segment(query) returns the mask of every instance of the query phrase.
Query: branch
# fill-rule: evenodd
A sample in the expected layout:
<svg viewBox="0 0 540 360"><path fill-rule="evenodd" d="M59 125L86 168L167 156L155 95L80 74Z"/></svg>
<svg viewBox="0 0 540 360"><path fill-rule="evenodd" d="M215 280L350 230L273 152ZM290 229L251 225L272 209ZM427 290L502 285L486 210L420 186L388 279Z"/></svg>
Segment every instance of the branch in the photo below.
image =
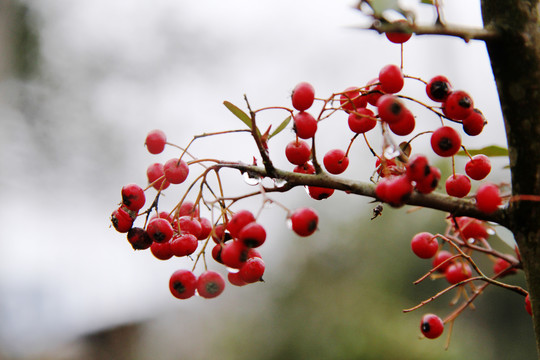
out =
<svg viewBox="0 0 540 360"><path fill-rule="evenodd" d="M285 185L278 187L266 189L267 192L282 192L287 191L296 186L315 186L335 189L358 195L366 196L377 199L375 192L375 185L370 183L352 180L330 175L326 173L316 174L302 174L278 169L274 169L273 174L276 176L269 176L265 168L234 162L221 162L212 166L216 168L232 168L255 177L277 179L285 181ZM424 207L447 212L455 216L466 216L478 219L497 223L506 227L507 221L506 209L500 209L491 214L482 213L471 200L461 199L438 193L422 194L414 192L404 204Z"/></svg>

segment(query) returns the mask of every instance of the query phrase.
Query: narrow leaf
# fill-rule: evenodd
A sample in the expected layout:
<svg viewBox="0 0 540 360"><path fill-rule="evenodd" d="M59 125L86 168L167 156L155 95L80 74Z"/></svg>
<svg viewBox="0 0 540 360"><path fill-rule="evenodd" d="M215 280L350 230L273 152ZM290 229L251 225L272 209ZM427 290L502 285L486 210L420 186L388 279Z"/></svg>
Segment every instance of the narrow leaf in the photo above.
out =
<svg viewBox="0 0 540 360"><path fill-rule="evenodd" d="M237 117L251 129L252 129L252 122L250 117L243 111L239 108L233 104L227 101L224 101L223 104Z"/></svg>
<svg viewBox="0 0 540 360"><path fill-rule="evenodd" d="M422 5L423 4L434 5L433 2L433 0L421 0Z"/></svg>
<svg viewBox="0 0 540 360"><path fill-rule="evenodd" d="M483 154L487 156L493 156L491 157L500 156L508 156L508 149L496 145L492 145L479 149L469 149L467 150L470 155L475 156L473 155ZM459 155L464 156L468 155L464 152L466 151L461 151L456 154Z"/></svg>
<svg viewBox="0 0 540 360"><path fill-rule="evenodd" d="M273 134L270 134L268 139L269 139L276 135L286 128L289 123L290 122L292 117L290 116L289 116L271 133Z"/></svg>

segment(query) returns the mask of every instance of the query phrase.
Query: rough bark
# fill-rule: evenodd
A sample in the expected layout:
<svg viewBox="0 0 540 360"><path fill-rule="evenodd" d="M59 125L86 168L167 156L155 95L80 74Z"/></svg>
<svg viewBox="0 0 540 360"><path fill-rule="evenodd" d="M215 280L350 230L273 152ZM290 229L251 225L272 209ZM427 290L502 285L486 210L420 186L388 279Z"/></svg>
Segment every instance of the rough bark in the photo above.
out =
<svg viewBox="0 0 540 360"><path fill-rule="evenodd" d="M540 32L538 22L538 0L482 0L482 11L485 28L497 31L500 36L485 40L497 86L506 129L512 178L512 195L540 195ZM510 203L507 214L508 226L512 231L519 247L532 304L533 319L537 342L537 348L540 356L540 201L515 201Z"/></svg>

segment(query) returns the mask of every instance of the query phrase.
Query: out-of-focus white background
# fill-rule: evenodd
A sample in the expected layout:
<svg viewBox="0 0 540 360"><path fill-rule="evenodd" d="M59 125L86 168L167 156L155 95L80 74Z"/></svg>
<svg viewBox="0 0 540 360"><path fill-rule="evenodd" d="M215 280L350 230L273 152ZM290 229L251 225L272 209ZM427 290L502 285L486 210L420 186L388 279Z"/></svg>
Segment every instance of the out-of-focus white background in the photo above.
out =
<svg viewBox="0 0 540 360"><path fill-rule="evenodd" d="M386 64L399 63L400 49L377 33L353 28L368 24L350 0L204 1L163 0L149 1L121 0L24 0L30 21L39 39L38 74L25 80L3 73L0 86L0 347L5 354L23 354L38 351L86 332L129 321L146 318L181 307L203 309L200 299L182 303L170 296L167 286L169 273L184 264L180 261L159 262L147 252L134 253L123 236L110 228L109 215L120 200L120 187L131 182L146 184L145 169L153 161L164 161L178 153L171 149L156 157L147 153L143 145L146 132L157 127L165 131L170 141L184 146L194 134L242 127L222 104L225 99L243 107L243 94L247 94L254 107L289 105L291 89L300 81L311 81L320 97L368 82ZM482 138L464 140L471 148L494 143L505 146L500 110L484 44L456 38L414 37L405 45L404 72L427 79L442 72L459 88L467 89L490 122ZM250 162L255 149L246 136L205 139L193 147L197 155ZM479 1L454 0L445 2L444 14L446 22L481 27ZM282 247L292 238L278 209L267 218L269 263L278 265ZM326 124L320 149L347 145L349 137L342 118L339 125ZM366 181L372 169L372 161L364 146L355 145L358 153L351 175ZM287 166L280 148L291 139L290 130L275 138L277 163ZM410 1L422 20L433 21L433 8ZM298 192L287 198L293 208L309 201ZM266 116L276 124L287 115L277 111ZM183 191L174 189L163 201L173 203ZM422 94L422 86L413 82L407 85L412 94ZM429 127L435 119L417 118L418 127ZM345 201L340 216L356 205ZM257 208L258 200L250 200L245 205Z"/></svg>

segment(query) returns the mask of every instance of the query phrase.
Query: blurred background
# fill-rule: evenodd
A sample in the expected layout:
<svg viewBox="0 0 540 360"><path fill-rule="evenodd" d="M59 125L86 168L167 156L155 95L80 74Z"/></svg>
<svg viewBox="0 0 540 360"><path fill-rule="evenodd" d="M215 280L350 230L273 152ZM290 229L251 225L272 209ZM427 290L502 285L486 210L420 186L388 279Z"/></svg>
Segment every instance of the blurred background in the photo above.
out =
<svg viewBox="0 0 540 360"><path fill-rule="evenodd" d="M388 63L399 63L400 48L374 32L357 30L369 22L354 6L357 2L345 0L204 1L164 0L0 0L0 329L0 359L248 359L487 359L532 358L536 357L531 323L520 296L491 287L455 323L449 350L444 351L445 339L419 340L418 322L424 312L450 314L450 294L414 313L401 313L445 287L443 283L429 280L415 287L412 282L429 270L429 262L418 259L408 250L411 237L419 231L444 232L444 214L426 210L385 208L383 216L371 221L373 205L369 199L337 193L323 202L310 199L302 188L274 198L292 208L311 205L320 212L319 232L309 238L298 238L287 228L284 210L268 206L260 217L270 236L261 251L266 263L265 282L237 289L230 285L218 299L178 301L169 294L168 279L173 270L191 265L183 260L158 261L148 251L134 252L124 236L110 227L109 215L120 201L120 188L128 183L146 184L146 166L179 155L172 147L156 157L147 153L143 144L148 130L162 128L172 143L183 145L202 132L240 128L242 124L221 104L226 99L244 108L243 97L246 93L253 107L290 105L290 92L299 81L311 81L319 98L368 82ZM484 44L449 38L413 36L404 48L404 72L426 79L444 73L456 88L466 89L490 122L480 138L464 138L465 146L506 145L496 91ZM245 134L202 139L191 150L199 156L251 162L257 150ZM455 0L444 2L444 20L457 25L482 26L479 1ZM325 132L319 138L318 151L347 146L351 136L344 117L322 123ZM375 161L363 143L354 143L349 168L344 175L367 182ZM277 165L290 170L281 149L293 138L288 129L274 138L270 150ZM432 7L407 1L420 22L432 23L435 16ZM233 173L225 186L232 195L254 190ZM187 188L182 185L170 188L162 199L165 208L176 203ZM496 160L490 181L509 181L504 159ZM415 108L418 130L429 129L437 119ZM277 125L287 114L268 111L261 120ZM422 84L408 81L405 92L424 97ZM426 139L419 138L412 150L432 155ZM235 208L260 209L260 199L247 199ZM508 253L513 250L493 235L493 246ZM436 163L447 176L452 165L445 161ZM507 280L523 286L521 274Z"/></svg>

